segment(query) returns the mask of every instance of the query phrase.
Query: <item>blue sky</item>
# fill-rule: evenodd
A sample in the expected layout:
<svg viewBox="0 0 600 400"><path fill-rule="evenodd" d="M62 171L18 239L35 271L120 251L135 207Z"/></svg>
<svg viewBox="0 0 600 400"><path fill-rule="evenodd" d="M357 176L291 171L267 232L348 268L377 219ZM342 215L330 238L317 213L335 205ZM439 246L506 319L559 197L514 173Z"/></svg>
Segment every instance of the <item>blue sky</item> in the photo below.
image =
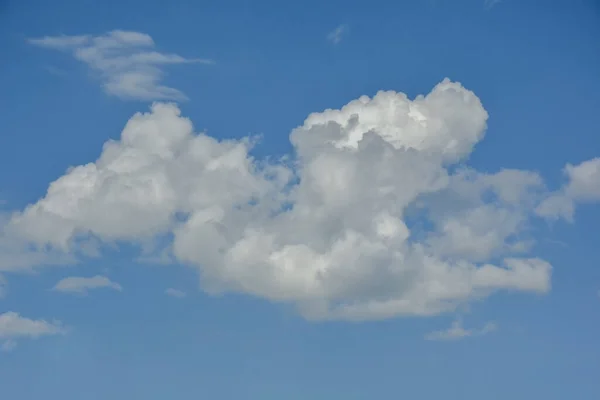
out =
<svg viewBox="0 0 600 400"><path fill-rule="evenodd" d="M600 280L597 226L600 221L600 142L596 117L600 99L600 5L594 0L515 1L445 0L351 2L193 1L6 1L0 2L0 105L0 208L0 347L0 395L16 399L154 399L229 398L266 399L398 398L531 399L598 399ZM116 154L135 148L133 158L149 169L125 173L128 157L94 164L82 178L67 169L96 162L109 139L117 141ZM211 156L226 154L234 167L224 166L224 157L205 165L190 153L197 131L216 139L197 146ZM191 222L195 213L219 215L228 240ZM266 218L271 197L295 187L282 203L294 210ZM375 240L361 226L385 218L393 234ZM363 139L342 149L321 138L344 138L350 130ZM410 117L406 126L385 120L390 104ZM156 162L162 141L176 140L177 154ZM411 103L400 95L377 95L380 90L406 93L409 99L432 92L427 101ZM389 182L393 202L376 197L379 182ZM542 261L511 269L503 257ZM176 102L135 119L156 100ZM336 254L342 231L358 239ZM297 177L301 184L263 177L266 172ZM64 175L70 183L47 195L49 185ZM131 185L145 189L159 181L153 192L117 192ZM468 197L485 184L495 198ZM243 137L260 134L260 143L247 151ZM324 270L321 281L303 274L315 265ZM374 98L370 104L343 106L364 95ZM169 260L161 263L140 259L140 251ZM435 276L442 264L462 273ZM503 201L501 196L519 192L519 201ZM188 133L183 117L191 119L196 133ZM97 188L70 204L86 186ZM248 212L237 209L254 201L260 204ZM420 203L427 215L409 216ZM399 266L398 275L385 275L389 265ZM224 245L229 259L212 254ZM429 178L441 172L451 177L446 181ZM464 167L477 178L462 180ZM290 154L293 167L277 159ZM498 176L506 167L519 173ZM361 123L352 129L352 112ZM104 48L99 40L116 40Z"/></svg>

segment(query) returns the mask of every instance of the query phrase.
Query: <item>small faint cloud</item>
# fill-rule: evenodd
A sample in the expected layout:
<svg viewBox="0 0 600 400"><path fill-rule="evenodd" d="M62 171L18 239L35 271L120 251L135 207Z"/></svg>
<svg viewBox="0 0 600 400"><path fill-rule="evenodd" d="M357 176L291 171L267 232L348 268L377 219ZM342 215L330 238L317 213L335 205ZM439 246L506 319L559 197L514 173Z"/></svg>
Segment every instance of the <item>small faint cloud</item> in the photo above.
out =
<svg viewBox="0 0 600 400"><path fill-rule="evenodd" d="M8 284L6 279L1 275L0 276L0 298L2 298L6 295L7 291L7 288Z"/></svg>
<svg viewBox="0 0 600 400"><path fill-rule="evenodd" d="M165 290L165 294L169 295L169 296L178 298L182 298L186 296L186 293L183 291L177 289L171 288L169 288Z"/></svg>
<svg viewBox="0 0 600 400"><path fill-rule="evenodd" d="M485 8L490 9L498 4L502 2L502 0L484 0L484 4Z"/></svg>
<svg viewBox="0 0 600 400"><path fill-rule="evenodd" d="M569 247L569 244L563 241L559 240L546 238L542 240L544 241L551 244L562 247Z"/></svg>
<svg viewBox="0 0 600 400"><path fill-rule="evenodd" d="M5 352L9 352L14 350L17 346L17 342L14 340L7 340L0 345L0 351Z"/></svg>
<svg viewBox="0 0 600 400"><path fill-rule="evenodd" d="M88 277L68 277L61 280L54 286L52 290L67 293L71 293L85 295L88 291L92 289L107 288L119 291L123 290L122 286L112 281L105 276L95 275L97 276L86 278Z"/></svg>
<svg viewBox="0 0 600 400"><path fill-rule="evenodd" d="M480 329L466 329L462 326L462 322L459 320L455 320L450 327L444 330L436 331L430 333L425 336L425 340L442 341L447 341L458 340L474 336L482 336L495 331L499 328L495 322L489 322Z"/></svg>
<svg viewBox="0 0 600 400"><path fill-rule="evenodd" d="M71 52L76 59L84 63L95 72L99 73L104 91L108 94L125 99L132 99L149 101L154 100L183 100L188 99L180 90L160 84L164 74L163 67L167 65L196 63L205 64L213 64L212 60L195 58L191 59L175 54L162 53L154 50L155 44L151 36L144 33L118 30L114 30L102 35L51 36L29 39L29 43L38 46L56 50Z"/></svg>
<svg viewBox="0 0 600 400"><path fill-rule="evenodd" d="M51 74L59 77L63 77L67 76L67 72L66 71L56 67L52 66L45 66L44 68L47 72Z"/></svg>
<svg viewBox="0 0 600 400"><path fill-rule="evenodd" d="M327 35L327 39L334 44L338 44L348 32L349 29L347 25L343 24L341 25L340 25L334 30Z"/></svg>
<svg viewBox="0 0 600 400"><path fill-rule="evenodd" d="M36 339L43 336L65 334L66 330L59 321L49 322L41 319L35 320L23 317L15 312L6 312L0 315L0 350L6 352L14 350L17 345L17 340L25 338Z"/></svg>
<svg viewBox="0 0 600 400"><path fill-rule="evenodd" d="M140 263L154 264L163 265L170 265L173 261L173 256L171 250L167 248L161 250L157 253L153 252L154 248L153 246L148 246L147 248L143 248L143 254L135 258L135 260Z"/></svg>

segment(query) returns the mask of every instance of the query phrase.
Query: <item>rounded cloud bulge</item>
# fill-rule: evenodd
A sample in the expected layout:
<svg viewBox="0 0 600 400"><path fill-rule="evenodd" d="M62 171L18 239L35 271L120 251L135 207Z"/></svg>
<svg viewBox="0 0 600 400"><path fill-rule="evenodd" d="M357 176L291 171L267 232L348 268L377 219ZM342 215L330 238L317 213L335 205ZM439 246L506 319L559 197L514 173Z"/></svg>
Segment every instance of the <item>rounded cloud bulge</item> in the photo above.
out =
<svg viewBox="0 0 600 400"><path fill-rule="evenodd" d="M535 208L551 196L538 173L508 168L493 174L478 172L463 163L484 136L488 115L476 94L456 82L445 79L425 95L411 100L403 93L385 91L353 100L340 109L313 113L289 135L295 152L278 160L254 158L252 148L258 144L257 138L219 139L197 132L174 103L153 103L149 112L135 114L126 124L119 140L106 142L97 161L74 167L50 184L44 197L6 219L0 244L17 241L34 254L35 264L44 264L43 254L90 257L89 247L95 243L100 257L103 244L128 242L140 245L144 253L167 254L171 262L187 264L199 271L201 288L209 292L238 292L293 305L307 318L356 320L377 319L408 315L434 315L455 310L458 306L501 290L544 293L550 290L551 265L530 251L535 240L529 227L532 218L540 218ZM10 269L7 261L0 260L0 271Z"/></svg>

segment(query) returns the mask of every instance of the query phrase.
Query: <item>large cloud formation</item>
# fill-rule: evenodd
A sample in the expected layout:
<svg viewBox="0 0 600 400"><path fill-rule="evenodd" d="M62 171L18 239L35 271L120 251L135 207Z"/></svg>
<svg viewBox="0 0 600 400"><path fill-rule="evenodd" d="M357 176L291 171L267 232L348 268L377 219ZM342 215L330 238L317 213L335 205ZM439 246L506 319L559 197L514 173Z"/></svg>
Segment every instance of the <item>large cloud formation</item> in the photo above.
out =
<svg viewBox="0 0 600 400"><path fill-rule="evenodd" d="M311 114L290 136L295 154L281 159L256 160L250 153L257 139L219 140L195 131L175 104L154 103L149 113L138 113L127 122L119 141L106 141L98 161L73 168L50 185L44 198L11 216L4 228L4 239L28 244L29 259L41 262L45 254L56 259L91 256L105 244L131 242L139 245L142 252L198 268L202 287L209 292L239 292L294 305L305 317L313 319L377 319L403 315L432 315L452 311L462 304L502 290L543 293L550 289L551 265L532 254L531 220L540 216L544 203L556 196L586 195L584 173L573 172L573 181L555 194L547 191L541 177L534 172L508 169L492 174L481 173L464 165L464 161L484 135L488 115L475 93L446 78L427 95L410 100L405 94L389 91L355 100L340 109ZM2 262L0 270L15 267Z"/></svg>

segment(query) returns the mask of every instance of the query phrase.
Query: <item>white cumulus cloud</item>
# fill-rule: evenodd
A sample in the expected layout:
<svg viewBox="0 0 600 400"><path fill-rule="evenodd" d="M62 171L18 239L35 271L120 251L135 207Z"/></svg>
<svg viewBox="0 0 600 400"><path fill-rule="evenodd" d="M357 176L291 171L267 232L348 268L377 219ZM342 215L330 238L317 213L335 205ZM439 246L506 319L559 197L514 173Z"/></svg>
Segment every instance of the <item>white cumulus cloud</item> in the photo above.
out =
<svg viewBox="0 0 600 400"><path fill-rule="evenodd" d="M188 265L200 271L202 288L210 293L237 292L295 305L306 318L360 320L409 315L434 315L455 310L458 306L503 290L542 294L550 291L552 265L531 251L535 239L532 228L536 208L549 196L541 176L531 171L507 169L485 174L465 165L465 160L484 137L488 115L478 97L460 84L445 79L428 94L411 99L402 93L389 91L351 101L340 109L313 113L289 135L295 152L281 159L258 160L251 155L257 138L218 140L195 130L175 104L155 103L147 113L136 113L126 124L119 140L106 142L97 161L71 168L51 184L42 199L11 215L4 227L4 239L26 244L28 250L78 258L91 254L90 248L127 242L140 246L142 253ZM0 269L16 268L0 261Z"/></svg>
<svg viewBox="0 0 600 400"><path fill-rule="evenodd" d="M31 44L52 49L71 52L76 59L86 64L91 70L99 75L106 93L126 99L151 100L171 99L176 100L183 100L187 97L177 89L160 84L164 74L163 68L167 65L193 63L213 64L211 59L188 59L176 54L166 54L154 50L155 44L151 36L144 33L118 30L114 30L101 35L57 36L48 36L28 40Z"/></svg>
<svg viewBox="0 0 600 400"><path fill-rule="evenodd" d="M92 277L68 277L61 280L53 287L53 290L61 292L70 293L85 294L92 289L109 288L118 291L122 291L121 285L112 281L108 277L97 275Z"/></svg>
<svg viewBox="0 0 600 400"><path fill-rule="evenodd" d="M17 340L26 338L35 339L44 336L63 334L67 332L60 322L56 321L50 322L41 319L35 320L23 317L15 312L6 312L0 315L0 349L3 351L11 351L17 346Z"/></svg>
<svg viewBox="0 0 600 400"><path fill-rule="evenodd" d="M536 209L537 214L550 219L563 218L572 222L576 204L579 203L590 203L600 201L600 157L582 162L577 165L567 164L564 169L564 173L567 178L567 183L558 191L549 195Z"/></svg>

